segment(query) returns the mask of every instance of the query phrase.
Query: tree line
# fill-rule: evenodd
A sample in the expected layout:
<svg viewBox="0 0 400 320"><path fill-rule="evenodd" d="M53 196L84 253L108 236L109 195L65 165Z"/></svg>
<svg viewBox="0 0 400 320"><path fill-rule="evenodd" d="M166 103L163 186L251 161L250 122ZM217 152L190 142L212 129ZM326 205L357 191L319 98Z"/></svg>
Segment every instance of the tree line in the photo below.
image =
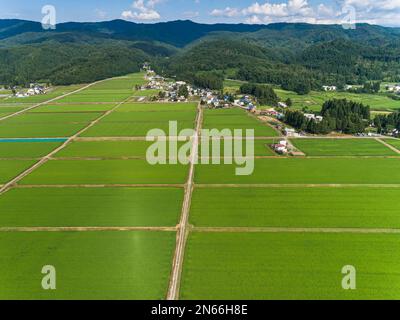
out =
<svg viewBox="0 0 400 320"><path fill-rule="evenodd" d="M258 103L262 105L264 105L277 106L279 101L278 97L271 86L251 83L245 83L247 84L243 84L240 88L240 92L243 94L247 94L252 95L257 98Z"/></svg>
<svg viewBox="0 0 400 320"><path fill-rule="evenodd" d="M335 99L324 102L321 112L322 120L318 121L314 119L309 119L305 117L303 112L299 111L287 110L285 113L284 122L299 130L315 134L327 134L333 131L342 132L348 134L363 133L370 122L370 107L362 104L344 99Z"/></svg>

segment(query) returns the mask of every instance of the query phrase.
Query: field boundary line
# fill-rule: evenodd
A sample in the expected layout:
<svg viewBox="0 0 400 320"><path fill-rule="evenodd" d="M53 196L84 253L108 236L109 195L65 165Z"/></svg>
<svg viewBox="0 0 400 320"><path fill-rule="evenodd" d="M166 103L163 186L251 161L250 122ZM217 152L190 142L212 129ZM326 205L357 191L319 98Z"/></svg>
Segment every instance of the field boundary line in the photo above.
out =
<svg viewBox="0 0 400 320"><path fill-rule="evenodd" d="M2 121L10 118L24 113L31 110L43 105L53 102L68 96L79 92L99 83L101 83L105 81L112 79L110 78L111 79L106 79L98 81L92 83L82 87L76 90L60 96L54 98L29 107L9 115L4 117L0 118L0 121Z"/></svg>
<svg viewBox="0 0 400 320"><path fill-rule="evenodd" d="M387 147L398 154L400 154L400 150L399 150L393 146L389 144L385 141L379 138L374 139Z"/></svg>
<svg viewBox="0 0 400 320"><path fill-rule="evenodd" d="M19 184L14 186L14 188L19 189L33 189L38 188L36 189L45 188L165 188L184 188L184 184L102 184L98 185L94 184L82 184L60 185L48 185L44 184L36 185L23 185Z"/></svg>
<svg viewBox="0 0 400 320"><path fill-rule="evenodd" d="M370 188L400 188L400 184L196 184L194 185L198 188L363 188L361 187Z"/></svg>
<svg viewBox="0 0 400 320"><path fill-rule="evenodd" d="M289 227L191 227L191 231L196 232L205 232L216 233L220 232L235 233L297 233L341 233L364 234L400 234L400 229L384 228L305 228L295 227L297 228Z"/></svg>
<svg viewBox="0 0 400 320"><path fill-rule="evenodd" d="M352 137L354 136L346 137L336 137L314 136L294 137L276 136L258 136L254 137L248 137L250 138L242 137L243 138L237 137L228 138L226 137L212 137L215 139L248 140L248 139L259 140L264 140L285 139L294 140L299 139L297 140L306 139L304 140L311 139L329 139L333 140L338 139L351 139L355 140L360 139L360 140L364 139L377 139L377 137ZM117 137L80 137L78 141L117 141L121 140L122 141L127 140L125 141L134 140L144 140L147 138L144 136L121 136ZM393 137L382 137L382 138L394 140L400 140ZM202 135L199 135L199 139L203 137ZM175 136L170 138L176 138Z"/></svg>
<svg viewBox="0 0 400 320"><path fill-rule="evenodd" d="M0 157L0 161L37 161L41 159L40 157L32 158L26 157L28 158L22 158L18 157L16 158L12 157L10 158L6 158Z"/></svg>
<svg viewBox="0 0 400 320"><path fill-rule="evenodd" d="M373 136L291 136L288 138L293 139L329 139L333 140L338 139L355 139L353 140L362 139L371 139L384 138L397 140L397 138L393 137L389 137L383 136L379 137Z"/></svg>
<svg viewBox="0 0 400 320"><path fill-rule="evenodd" d="M82 160L87 161L94 161L115 160L147 160L147 156L123 156L115 157L109 156L111 157L53 157L49 160L56 161L78 161ZM179 160L179 158L177 157L166 157L167 160Z"/></svg>
<svg viewBox="0 0 400 320"><path fill-rule="evenodd" d="M137 136L135 137L78 137L74 140L77 142L92 142L111 141L147 141L147 137L141 136ZM181 142L189 141L191 137L190 136L182 137L176 137L172 136L167 138L159 137L155 137L157 138L161 141L165 141L174 140L186 138L187 139Z"/></svg>
<svg viewBox="0 0 400 320"><path fill-rule="evenodd" d="M265 156L241 156L240 159L399 159L399 155L371 155L349 156L345 155L341 156L308 156L304 155L294 156L269 155ZM226 157L222 155L218 157L216 156L199 156L199 159L235 159L234 155Z"/></svg>
<svg viewBox="0 0 400 320"><path fill-rule="evenodd" d="M110 114L127 101L130 98L127 98L106 112L107 113L102 114L97 118L89 123L89 124L72 136L61 145L42 158L37 162L7 183L3 185L0 189L0 195L7 191L25 177L41 166L47 162L57 153L62 150L72 142L77 137L98 123L102 119ZM106 80L102 80L101 82Z"/></svg>
<svg viewBox="0 0 400 320"><path fill-rule="evenodd" d="M190 167L187 182L185 188L184 200L183 202L181 218L180 222L178 226L176 247L173 260L171 276L167 296L167 300L178 300L179 298L180 285L186 244L189 231L188 225L192 195L194 188L194 177L195 165L198 151L199 141L199 133L201 129L202 123L203 111L200 103L198 103L195 135L193 137L194 140L190 157Z"/></svg>
<svg viewBox="0 0 400 320"><path fill-rule="evenodd" d="M176 232L177 228L175 227L0 227L0 232L83 232L106 231L159 231Z"/></svg>

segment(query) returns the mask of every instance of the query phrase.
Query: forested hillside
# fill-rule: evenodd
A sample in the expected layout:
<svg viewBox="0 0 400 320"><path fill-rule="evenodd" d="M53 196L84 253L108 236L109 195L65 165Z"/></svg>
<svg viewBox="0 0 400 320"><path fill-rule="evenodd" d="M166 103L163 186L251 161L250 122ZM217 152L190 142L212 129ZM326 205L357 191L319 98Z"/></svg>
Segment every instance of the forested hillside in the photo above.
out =
<svg viewBox="0 0 400 320"><path fill-rule="evenodd" d="M26 85L35 81L42 81L49 82L53 84L67 84L92 82L97 80L128 73L139 71L142 63L149 59L148 55L141 50L132 47L105 45L97 45L50 43L43 44L27 45L8 49L0 49L0 83L11 85Z"/></svg>
<svg viewBox="0 0 400 320"><path fill-rule="evenodd" d="M83 83L138 70L143 62L148 61L162 74L187 80L197 85L220 89L224 78L232 78L257 83L271 83L303 95L313 89L320 89L322 85L334 85L341 87L347 84L363 84L368 81L400 81L400 29L361 24L355 30L345 30L341 26L329 25L290 24L282 23L266 25L233 25L225 24L207 25L186 21L180 21L152 24L138 24L120 20L95 23L60 23L55 31L44 31L39 23L19 20L0 20L0 83L6 85L27 83L39 80L60 84Z"/></svg>

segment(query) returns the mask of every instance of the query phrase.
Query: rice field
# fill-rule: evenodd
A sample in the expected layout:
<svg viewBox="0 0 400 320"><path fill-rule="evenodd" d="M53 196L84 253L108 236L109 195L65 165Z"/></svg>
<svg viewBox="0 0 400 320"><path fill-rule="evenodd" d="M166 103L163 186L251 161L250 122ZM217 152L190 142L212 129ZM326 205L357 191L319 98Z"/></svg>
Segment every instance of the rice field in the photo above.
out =
<svg viewBox="0 0 400 320"><path fill-rule="evenodd" d="M399 150L400 150L400 140L398 139L389 139L385 140L386 142L394 147Z"/></svg>
<svg viewBox="0 0 400 320"><path fill-rule="evenodd" d="M240 188L196 188L192 197L190 223L196 227L260 227L321 228L400 228L399 203L400 190L396 188L353 187L331 188L317 187L313 188L289 187L285 188L271 187L258 188L242 187ZM385 199L384 203L376 200Z"/></svg>
<svg viewBox="0 0 400 320"><path fill-rule="evenodd" d="M183 165L157 165L153 166L143 159L137 159L133 160L63 160L51 161L39 168L21 181L22 185L102 185L114 184L118 185L123 184L184 184L187 176L187 168Z"/></svg>
<svg viewBox="0 0 400 320"><path fill-rule="evenodd" d="M314 299L400 299L400 277L397 271L400 266L400 257L398 251L392 249L399 245L400 238L396 235L346 234L258 233L219 233L193 232L189 239L184 266L181 299L216 299L274 300L291 299L297 300ZM343 266L357 266L357 290L343 290L341 286Z"/></svg>
<svg viewBox="0 0 400 320"><path fill-rule="evenodd" d="M125 157L144 156L150 142L142 141L74 141L55 158L48 161L41 167L26 176L26 182L35 184L36 188L25 184L23 180L0 195L0 253L2 257L0 264L0 299L101 299L166 299L176 238L174 230L179 221L183 198L183 187L120 187L116 184L151 183L185 183L187 172L184 166L159 166L153 167L143 160L124 161ZM66 140L48 139L54 137L71 137L134 94L134 86L143 82L143 74L105 81L52 103L44 104L25 113L0 122L0 149L0 184L6 184L57 148ZM57 290L49 291L41 289L42 267L51 264L57 269ZM11 105L3 106L1 116L21 110L29 105L13 104L10 100ZM72 160L75 157L84 159L92 157L107 157L115 159L107 161ZM13 231L4 233L2 228L33 228L34 232ZM87 183L87 187L56 187L60 184ZM98 188L91 184L112 184L109 188ZM38 231L44 228L57 228L55 232ZM67 228L76 228L82 232L70 232ZM63 156L69 160L55 160ZM120 228L129 228L124 231L116 231ZM187 110L195 117L194 110ZM55 187L44 187L48 184ZM97 230L90 232L90 228Z"/></svg>
<svg viewBox="0 0 400 320"><path fill-rule="evenodd" d="M181 204L183 197L183 189L177 188L44 188L36 189L13 189L6 193L0 199L0 227L149 227L161 227L165 226L172 227L177 224L181 210Z"/></svg>
<svg viewBox="0 0 400 320"><path fill-rule="evenodd" d="M114 141L76 141L70 144L64 149L59 152L54 156L57 158L114 158L116 159L121 158L136 158L134 157L146 158L147 151L154 142L146 141ZM169 148L170 144L169 141L165 142L167 150ZM177 142L178 148L186 142Z"/></svg>
<svg viewBox="0 0 400 320"><path fill-rule="evenodd" d="M292 144L305 153L304 157L277 156L269 146L283 138L272 127L238 108L218 110L198 109L198 103L172 103L134 102L136 98L153 92L135 91L135 85L144 83L144 74L133 74L99 82L61 99L43 104L19 115L0 122L0 249L0 299L34 300L83 299L118 300L155 299L399 299L400 285L398 248L400 223L399 213L400 171L398 154L382 143L373 139L291 139ZM204 129L255 129L254 173L247 176L235 175L236 163L224 164L224 140L219 147L221 164L149 164L146 158L151 143L145 139L150 130L159 129L169 134L169 121L177 121L178 131L195 128L197 123ZM352 265L357 271L357 290L345 290L341 287L342 267ZM54 266L57 272L57 290L43 290L41 269L47 265ZM26 103L7 101L0 104L0 117L35 104L25 99ZM400 149L398 140L386 139L387 143ZM243 139L237 143L244 153L246 144ZM78 86L56 90L73 92ZM168 151L171 142L165 144Z"/></svg>
<svg viewBox="0 0 400 320"><path fill-rule="evenodd" d="M2 184L6 183L14 178L27 169L35 163L35 161L31 160L17 160L19 161L11 160L0 160L0 184Z"/></svg>
<svg viewBox="0 0 400 320"><path fill-rule="evenodd" d="M82 299L119 300L146 299L154 300L161 299L165 296L168 288L170 266L174 248L175 236L174 232L111 232L104 231L100 232L70 232L0 233L0 269L2 273L0 299L57 300L63 299L70 300ZM57 290L43 290L40 284L43 278L42 267L51 264L57 269Z"/></svg>
<svg viewBox="0 0 400 320"><path fill-rule="evenodd" d="M376 94L360 94L345 92L320 92L312 91L311 93L304 95L299 95L293 92L280 89L275 89L276 93L282 101L283 101L289 98L293 101L293 108L297 109L301 109L305 107L312 111L320 111L324 102L333 99L346 99L361 103L370 106L372 110L383 111L391 111L398 110L400 107L399 101L394 100L382 93Z"/></svg>
<svg viewBox="0 0 400 320"><path fill-rule="evenodd" d="M38 158L43 157L50 153L53 150L60 146L62 144L59 142L0 142L0 158L6 159L9 158Z"/></svg>
<svg viewBox="0 0 400 320"><path fill-rule="evenodd" d="M244 176L240 176L236 175L236 164L230 164L208 165L202 164L198 165L195 174L195 182L202 184L300 184L322 184L326 185L337 184L398 184L400 180L400 163L398 159L392 158L380 158L378 159L370 158L284 158L276 159L254 159L254 171L252 175Z"/></svg>
<svg viewBox="0 0 400 320"><path fill-rule="evenodd" d="M247 114L244 110L231 109L235 111L231 111L227 110L227 114L224 113L225 110L220 111L208 110L205 114L205 119L203 125L203 129L216 129L221 130L228 129L232 131L237 130L242 130L244 137L246 134L246 130L254 130L254 137L274 137L278 135L276 131L271 127L252 116Z"/></svg>
<svg viewBox="0 0 400 320"><path fill-rule="evenodd" d="M25 103L33 104L42 103L55 98L59 97L77 90L83 87L83 85L72 85L70 86L61 86L53 88L52 90L47 93L43 95L37 95L28 97L20 98L15 98L13 97L3 100L3 102L8 104L13 103L22 103L27 104Z"/></svg>
<svg viewBox="0 0 400 320"><path fill-rule="evenodd" d="M55 105L55 104L44 105L34 109L30 112L35 113L76 113L80 112L84 113L95 112L104 112L108 111L117 105L112 103L111 104L103 103L101 104L59 104Z"/></svg>
<svg viewBox="0 0 400 320"><path fill-rule="evenodd" d="M391 111L400 109L399 101L394 100L389 97L383 92L376 94L359 94L347 92L334 92L312 91L308 94L304 95L299 95L294 92L281 89L275 87L274 90L282 102L289 98L293 101L293 108L302 110L305 106L308 110L317 112L321 110L323 103L328 100L334 99L346 99L362 103L370 106L372 110L383 111ZM241 85L246 82L232 80L225 80L224 85L224 90L227 92L235 93L239 91Z"/></svg>
<svg viewBox="0 0 400 320"><path fill-rule="evenodd" d="M293 139L292 142L294 146L309 156L385 156L398 156L399 154L384 145L378 141L373 139Z"/></svg>

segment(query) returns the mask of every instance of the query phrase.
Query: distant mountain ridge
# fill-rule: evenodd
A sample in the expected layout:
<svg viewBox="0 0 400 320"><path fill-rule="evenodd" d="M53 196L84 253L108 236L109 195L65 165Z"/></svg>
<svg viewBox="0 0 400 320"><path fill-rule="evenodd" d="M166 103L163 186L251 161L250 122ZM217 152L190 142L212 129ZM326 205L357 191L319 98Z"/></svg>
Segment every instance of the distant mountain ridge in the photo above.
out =
<svg viewBox="0 0 400 320"><path fill-rule="evenodd" d="M151 24L143 24L131 22L123 20L114 20L102 22L70 22L57 24L56 30L52 31L47 31L42 28L41 23L22 20L0 20L0 40L2 40L29 32L46 34L71 33L88 33L92 36L102 38L106 37L118 40L138 41L136 40L163 42L178 47L183 47L192 42L212 33L219 32L224 32L248 34L251 33L260 39L270 36L275 38L277 34L282 36L296 38L303 37L312 38L316 32L321 33L321 36L332 37L343 36L350 38L381 37L381 36L390 37L400 35L400 28L392 28L363 24L357 25L357 30L346 30L338 25L314 25L303 23L277 23L265 25L233 24L202 24L193 22L189 20L181 20Z"/></svg>
<svg viewBox="0 0 400 320"><path fill-rule="evenodd" d="M70 22L57 24L55 31L48 31L44 30L39 22L35 22L22 20L0 20L0 40L20 35L27 32L52 33L79 32L90 33L94 36L102 37L106 36L114 39L134 41L134 40L157 41L164 42L178 47L182 47L193 41L202 37L212 32L224 31L235 32L256 32L266 27L262 25L228 24L213 24L215 25L200 24L187 20L180 20L176 21L151 24L140 24L123 20L115 20L103 22L94 22L86 23Z"/></svg>
<svg viewBox="0 0 400 320"><path fill-rule="evenodd" d="M47 81L57 84L84 83L139 70L144 61L149 61L161 73L201 84L212 83L220 87L223 76L248 81L273 83L294 91L303 92L326 85L362 84L368 81L400 81L400 29L358 23L355 30L348 30L339 25L315 25L303 23L277 23L266 25L228 24L201 24L186 20L146 24L117 20L101 22L70 22L58 24L56 30L44 30L39 22L20 20L0 20L0 85L26 84L35 81Z"/></svg>

